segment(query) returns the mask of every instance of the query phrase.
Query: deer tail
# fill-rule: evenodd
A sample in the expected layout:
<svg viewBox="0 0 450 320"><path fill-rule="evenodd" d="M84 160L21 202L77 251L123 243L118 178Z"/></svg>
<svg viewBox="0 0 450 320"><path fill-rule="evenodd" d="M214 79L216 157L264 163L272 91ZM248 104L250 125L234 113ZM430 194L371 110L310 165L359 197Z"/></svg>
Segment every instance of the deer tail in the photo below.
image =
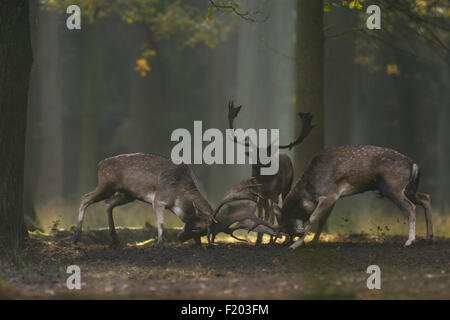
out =
<svg viewBox="0 0 450 320"><path fill-rule="evenodd" d="M410 170L410 180L407 187L408 191L409 191L414 194L417 192L419 184L420 178L420 169L417 163L413 162L412 162Z"/></svg>

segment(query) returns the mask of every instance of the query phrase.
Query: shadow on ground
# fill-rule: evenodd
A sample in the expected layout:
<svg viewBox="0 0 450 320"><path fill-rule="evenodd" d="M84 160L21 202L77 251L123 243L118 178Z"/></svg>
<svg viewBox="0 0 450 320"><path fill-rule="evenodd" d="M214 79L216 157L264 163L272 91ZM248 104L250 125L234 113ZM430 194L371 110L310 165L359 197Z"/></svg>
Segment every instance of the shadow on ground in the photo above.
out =
<svg viewBox="0 0 450 320"><path fill-rule="evenodd" d="M386 237L382 240L364 235L355 235L343 237L334 236L332 242L322 242L315 246L309 245L292 252L279 245L269 245L255 246L251 243L222 242L213 247L203 246L199 248L187 243L168 242L162 247L156 246L152 240L125 245L118 249L111 249L106 243L98 244L88 236L84 236L85 242L75 246L60 232L52 237L43 235L27 239L25 254L16 266L3 260L0 265L0 298L17 298L21 299L40 298L79 299L83 298L217 299L415 299L450 299L450 293L450 238L437 239L432 244L420 239L411 248L403 248L404 237ZM78 265L81 269L82 290L68 290L66 286L68 265ZM366 272L367 266L377 264L381 270L381 290L368 290L366 284L368 276Z"/></svg>

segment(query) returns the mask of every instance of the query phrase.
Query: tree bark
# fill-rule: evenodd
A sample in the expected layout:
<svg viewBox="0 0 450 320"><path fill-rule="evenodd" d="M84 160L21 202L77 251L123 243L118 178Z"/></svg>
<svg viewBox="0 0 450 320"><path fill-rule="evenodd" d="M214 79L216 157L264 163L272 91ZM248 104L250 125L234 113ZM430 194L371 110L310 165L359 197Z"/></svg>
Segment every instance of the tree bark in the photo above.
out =
<svg viewBox="0 0 450 320"><path fill-rule="evenodd" d="M295 147L294 152L294 166L296 175L300 177L312 157L324 147L324 49L323 22L323 1L319 0L298 0L296 13L296 106L297 112L311 112L313 115L313 122L316 126L313 130L308 138L299 146ZM299 135L301 128L300 122L296 119L298 124L296 127L296 136Z"/></svg>
<svg viewBox="0 0 450 320"><path fill-rule="evenodd" d="M0 1L0 8L0 147L0 242L15 252L22 247L24 236L24 219L22 205L23 193L24 161L27 103L28 97L29 77L32 64L32 54L29 25L29 5L28 0L17 0L13 1Z"/></svg>
<svg viewBox="0 0 450 320"><path fill-rule="evenodd" d="M438 170L439 174L437 188L437 198L440 211L448 211L448 194L450 191L450 178L449 180L450 172L449 164L450 154L450 144L448 141L450 134L450 126L448 123L448 119L450 119L450 111L448 106L450 102L448 89L450 84L448 63L442 63L441 75L440 75L442 83L442 90L440 90L442 99L442 110L438 116L438 139L437 143L438 149Z"/></svg>

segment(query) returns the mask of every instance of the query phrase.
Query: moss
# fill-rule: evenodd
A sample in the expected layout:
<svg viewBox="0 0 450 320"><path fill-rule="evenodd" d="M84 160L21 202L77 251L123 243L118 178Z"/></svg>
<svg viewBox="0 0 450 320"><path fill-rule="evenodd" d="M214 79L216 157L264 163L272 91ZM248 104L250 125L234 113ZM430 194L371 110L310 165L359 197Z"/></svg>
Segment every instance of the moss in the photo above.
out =
<svg viewBox="0 0 450 320"><path fill-rule="evenodd" d="M29 236L32 238L43 240L48 240L50 238L49 234L42 232L38 230L34 230L36 231L28 231Z"/></svg>

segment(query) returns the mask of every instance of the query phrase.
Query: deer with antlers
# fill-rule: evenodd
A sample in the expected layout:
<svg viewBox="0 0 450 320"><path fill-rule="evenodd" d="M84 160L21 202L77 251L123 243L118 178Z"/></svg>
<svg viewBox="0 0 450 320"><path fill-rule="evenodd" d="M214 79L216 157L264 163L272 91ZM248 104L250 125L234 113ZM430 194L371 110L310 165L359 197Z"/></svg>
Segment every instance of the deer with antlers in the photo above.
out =
<svg viewBox="0 0 450 320"><path fill-rule="evenodd" d="M152 204L155 211L158 231L158 243L161 244L163 240L163 230L164 210L169 209L178 216L185 224L183 229L179 236L182 241L188 236L194 238L197 245L201 244L201 237L203 231L207 232L214 221L212 208L198 189L195 175L189 166L185 164L176 165L168 158L158 155L140 153L124 154L108 158L98 162L98 185L93 191L83 196L79 211L78 224L75 232L74 243L79 241L82 229L82 225L86 210L91 204L105 200L109 225L109 229L113 246L119 245L119 241L116 234L113 217L113 208L137 200Z"/></svg>
<svg viewBox="0 0 450 320"><path fill-rule="evenodd" d="M246 189L241 187L240 192L235 192L227 198L222 199L221 203L216 211L227 202L237 200L248 197L248 192L253 192L252 197L256 197L258 217L267 221L273 226L275 222L275 208L279 201L280 195L283 203L291 187L294 175L292 162L288 155L279 152L279 169L277 173L273 175L261 175L261 169L264 165L257 159L256 163L252 164L251 178L240 183L255 191L243 191ZM307 137L313 128L312 121L312 114L299 112L298 114L302 122L302 129L300 135L292 142L286 145L280 145L278 149L287 149L291 150L294 146L301 144L303 140ZM234 130L233 126L234 120L237 116L242 106L234 107L233 100L228 103L228 114L229 128ZM260 148L252 144L248 138L246 141L238 141L236 135L233 142L243 144L248 147ZM263 234L258 232L257 244L261 244ZM270 154L271 143L267 148ZM237 189L240 189L238 184Z"/></svg>
<svg viewBox="0 0 450 320"><path fill-rule="evenodd" d="M318 228L314 236L313 242L317 242L323 227L335 204L339 198L353 195L369 191L377 191L383 196L389 199L401 209L407 217L409 222L409 236L404 247L410 246L415 241L416 205L424 207L427 227L427 237L431 240L433 236L431 212L431 198L429 194L418 192L420 170L415 161L392 149L368 145L338 147L322 151L311 160L306 170L283 202L279 224L280 230L290 234L292 239L296 236L301 237L289 247L294 249L302 245L306 236L314 223L318 221Z"/></svg>
<svg viewBox="0 0 450 320"><path fill-rule="evenodd" d="M281 232L278 227L271 224L259 218L255 214L257 200L261 197L254 188L258 186L253 179L247 179L229 189L222 198L218 206L214 212L215 223L211 224L209 233L208 235L207 223L203 217L198 216L196 219L196 224L199 228L193 232L185 231L180 238L181 241L186 241L200 235L208 237L208 243L214 244L217 234L223 232L240 241L248 241L234 236L234 231L241 230L253 231L259 233L268 234L273 237L286 234ZM253 204L248 202L230 203L239 201L240 200L248 200L254 202Z"/></svg>

